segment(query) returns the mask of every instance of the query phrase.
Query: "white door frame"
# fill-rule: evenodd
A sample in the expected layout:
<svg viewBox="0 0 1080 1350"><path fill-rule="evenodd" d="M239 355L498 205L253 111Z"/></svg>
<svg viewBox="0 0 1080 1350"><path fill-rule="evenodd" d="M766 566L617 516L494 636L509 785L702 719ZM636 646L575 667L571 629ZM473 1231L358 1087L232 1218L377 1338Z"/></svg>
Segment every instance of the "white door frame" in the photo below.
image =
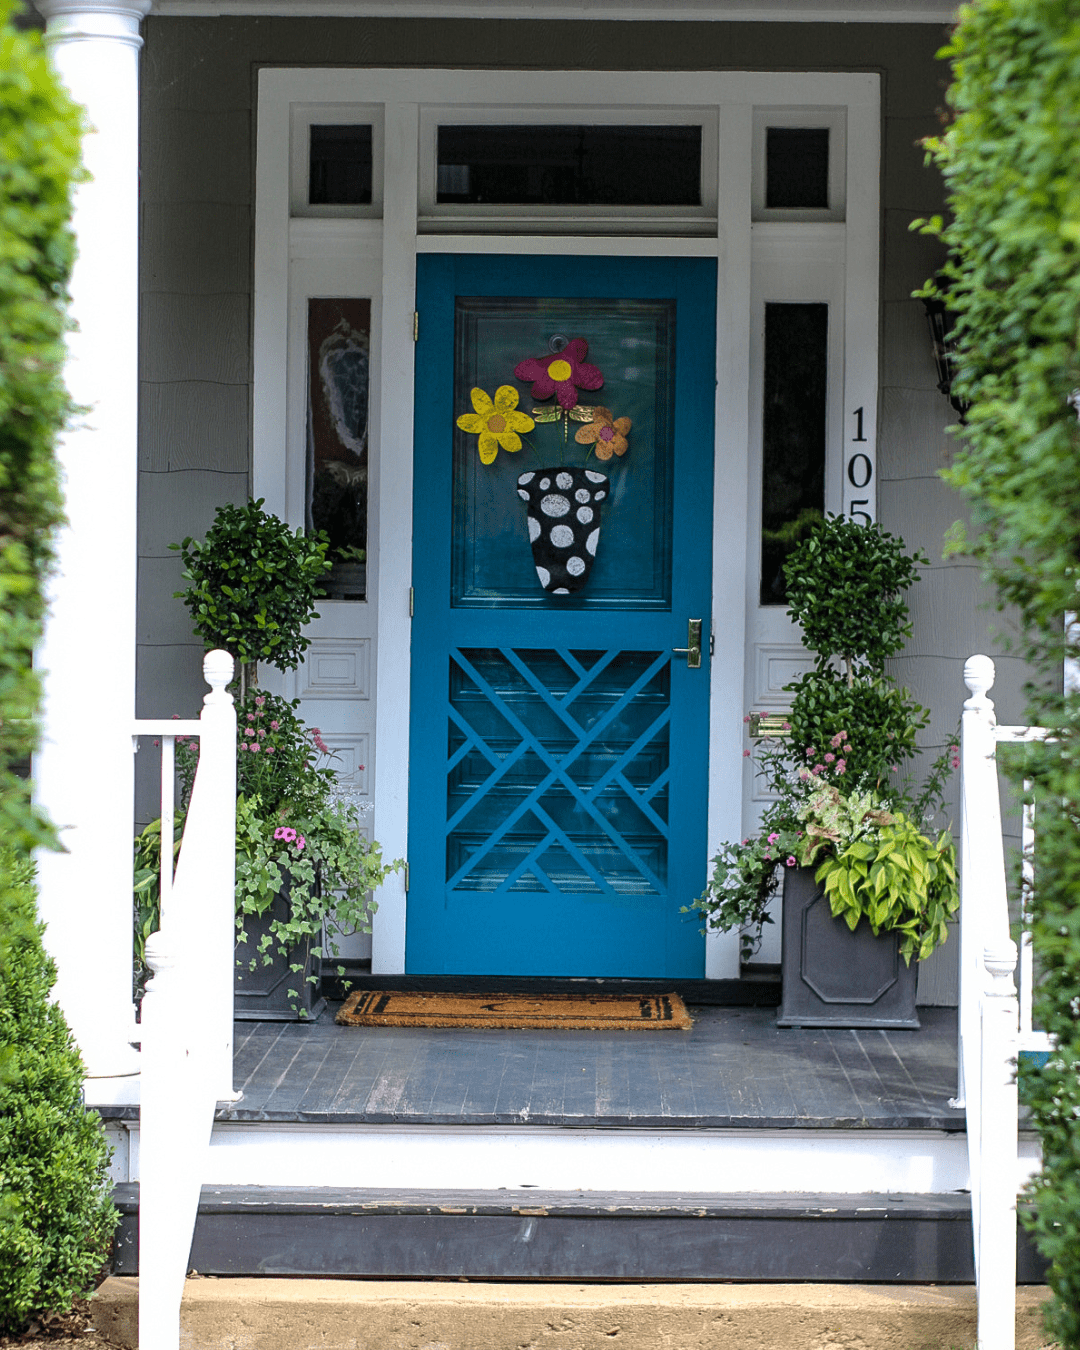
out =
<svg viewBox="0 0 1080 1350"><path fill-rule="evenodd" d="M830 429L827 499L842 504L846 413L862 406L871 462L877 417L880 77L868 73L606 72L337 69L262 69L259 74L254 271L253 491L269 509L298 525L303 511L289 485L289 385L302 388L289 362L290 259L317 247L321 230L340 244L353 230L358 251L374 232L381 236L381 294L374 293L370 449L369 579L378 608L375 831L389 857L407 854L408 830L410 643L409 594L412 569L413 323L416 255L419 251L640 256L710 256L718 259L713 618L746 607L753 495L761 486L748 449L760 410L750 407L753 242L774 227L767 221L753 222L754 110L843 110L846 122L846 218L829 226L841 249L844 275L843 360L840 426ZM425 108L482 105L510 110L569 105L576 109L649 108L708 110L718 121L716 226L709 236L418 233L418 195L422 154L421 121ZM371 105L382 108L382 220L293 218L289 212L292 108L314 104L325 107ZM747 636L718 647L711 666L709 849L744 830L743 712L755 691L746 684ZM373 972L404 971L406 898L403 878L396 874L380 891L373 938ZM739 969L738 934L709 935L706 966L709 978L736 977Z"/></svg>

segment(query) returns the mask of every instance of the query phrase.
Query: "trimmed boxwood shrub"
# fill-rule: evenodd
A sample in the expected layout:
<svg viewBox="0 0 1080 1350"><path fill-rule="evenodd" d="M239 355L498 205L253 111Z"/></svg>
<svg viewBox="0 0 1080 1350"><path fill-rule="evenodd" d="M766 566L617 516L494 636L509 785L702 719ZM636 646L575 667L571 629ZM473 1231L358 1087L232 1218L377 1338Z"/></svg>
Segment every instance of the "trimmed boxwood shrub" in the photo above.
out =
<svg viewBox="0 0 1080 1350"><path fill-rule="evenodd" d="M969 499L975 524L967 536L957 529L953 544L980 559L1003 604L1016 606L1023 621L1023 646L1041 678L1031 691L1028 719L1052 729L1056 741L1033 750L1015 773L1034 781L1039 804L1032 942L1043 974L1035 992L1035 1020L1057 1037L1058 1049L1044 1065L1021 1064L1021 1089L1043 1144L1044 1169L1029 1189L1036 1242L1051 1262L1048 1279L1055 1295L1047 1325L1065 1348L1080 1350L1080 692L1063 689L1062 659L1080 659L1080 632L1063 633L1064 616L1080 609L1080 441L1076 392L1080 387L1080 178L1076 166L1080 125L1080 11L1075 0L984 0L961 9L961 22L943 53L953 64L952 124L928 149L948 181L951 222L924 221L921 228L939 235L952 251L943 295L958 318L958 393L971 404L948 478Z"/></svg>
<svg viewBox="0 0 1080 1350"><path fill-rule="evenodd" d="M82 1102L83 1065L59 1007L49 999L56 968L42 947L29 862L9 848L0 851L0 928L6 935L5 949L0 958L0 1332L17 1332L32 1315L69 1308L74 1298L88 1293L105 1261L118 1216L110 1201L106 1170L109 1153L99 1118L84 1109Z"/></svg>

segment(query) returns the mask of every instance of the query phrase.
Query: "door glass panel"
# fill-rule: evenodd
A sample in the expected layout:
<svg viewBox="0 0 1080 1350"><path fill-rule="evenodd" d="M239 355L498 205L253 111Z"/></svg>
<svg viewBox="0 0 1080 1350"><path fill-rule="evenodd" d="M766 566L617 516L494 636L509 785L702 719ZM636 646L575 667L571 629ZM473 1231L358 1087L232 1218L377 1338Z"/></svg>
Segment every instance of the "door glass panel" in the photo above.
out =
<svg viewBox="0 0 1080 1350"><path fill-rule="evenodd" d="M483 434L456 426L454 436L453 519L451 598L452 606L579 609L670 609L673 523L671 513L674 436L674 300L556 299L457 297L455 315L454 417L476 427L474 388L493 401L501 387L511 389L499 406L536 422L533 428L502 442L490 439L485 450ZM575 405L561 413L559 387L514 375L523 360L549 364L555 378L574 369L566 358L582 351L581 338L587 345L582 362L602 373L601 387L573 387L565 397Z"/></svg>
<svg viewBox="0 0 1080 1350"><path fill-rule="evenodd" d="M528 205L691 206L701 205L701 125L530 125L443 125L438 128L436 199L438 203Z"/></svg>
<svg viewBox="0 0 1080 1350"><path fill-rule="evenodd" d="M329 598L365 599L368 489L368 418L370 323L370 300L351 298L313 298L308 301L308 384L306 528L326 531L331 543L328 555L335 565L322 584Z"/></svg>
<svg viewBox="0 0 1080 1350"><path fill-rule="evenodd" d="M769 303L765 305L763 443L762 552L760 604L775 605L787 603L782 565L792 550L823 515L826 427L828 305L819 303Z"/></svg>
<svg viewBox="0 0 1080 1350"><path fill-rule="evenodd" d="M451 656L447 800L447 885L457 892L543 892L614 898L663 894L667 880L670 704L670 663L667 652L509 649L461 649Z"/></svg>

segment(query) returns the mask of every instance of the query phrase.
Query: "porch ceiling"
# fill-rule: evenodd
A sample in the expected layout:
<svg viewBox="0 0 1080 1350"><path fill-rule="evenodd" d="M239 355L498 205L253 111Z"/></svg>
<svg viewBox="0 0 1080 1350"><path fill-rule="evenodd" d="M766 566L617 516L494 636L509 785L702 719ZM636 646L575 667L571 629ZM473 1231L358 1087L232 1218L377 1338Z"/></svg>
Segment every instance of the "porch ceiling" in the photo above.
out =
<svg viewBox="0 0 1080 1350"><path fill-rule="evenodd" d="M340 1028L324 1017L314 1024L238 1023L234 1078L243 1100L219 1114L219 1120L324 1124L561 1126L648 1129L798 1128L963 1129L964 1115L946 1106L956 1084L956 1021L954 1009L920 1009L921 1031L843 1031L779 1029L771 1008L694 1007L695 1026L689 1032L546 1032Z"/></svg>
<svg viewBox="0 0 1080 1350"><path fill-rule="evenodd" d="M933 23L955 23L957 5L935 0L790 0L692 0L673 0L659 9L654 0L546 0L541 17L546 21L558 19L699 21ZM168 16L261 15L501 19L539 17L535 0L408 0L155 0L151 13Z"/></svg>

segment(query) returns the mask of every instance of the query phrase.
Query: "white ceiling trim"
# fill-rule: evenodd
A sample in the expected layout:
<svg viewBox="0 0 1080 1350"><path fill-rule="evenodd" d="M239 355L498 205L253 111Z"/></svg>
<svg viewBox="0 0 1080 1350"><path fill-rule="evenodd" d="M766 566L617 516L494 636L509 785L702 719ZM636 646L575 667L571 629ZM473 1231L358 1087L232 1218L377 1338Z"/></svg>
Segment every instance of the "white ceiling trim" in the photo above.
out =
<svg viewBox="0 0 1080 1350"><path fill-rule="evenodd" d="M832 23L847 22L951 24L956 20L957 3L944 3L940 0L836 0L825 6L814 0L763 0L758 4L737 0L590 0L469 0L465 4L461 0L155 0L151 13L167 16L268 15L302 17L396 17L400 18L583 19L626 21L732 21Z"/></svg>

